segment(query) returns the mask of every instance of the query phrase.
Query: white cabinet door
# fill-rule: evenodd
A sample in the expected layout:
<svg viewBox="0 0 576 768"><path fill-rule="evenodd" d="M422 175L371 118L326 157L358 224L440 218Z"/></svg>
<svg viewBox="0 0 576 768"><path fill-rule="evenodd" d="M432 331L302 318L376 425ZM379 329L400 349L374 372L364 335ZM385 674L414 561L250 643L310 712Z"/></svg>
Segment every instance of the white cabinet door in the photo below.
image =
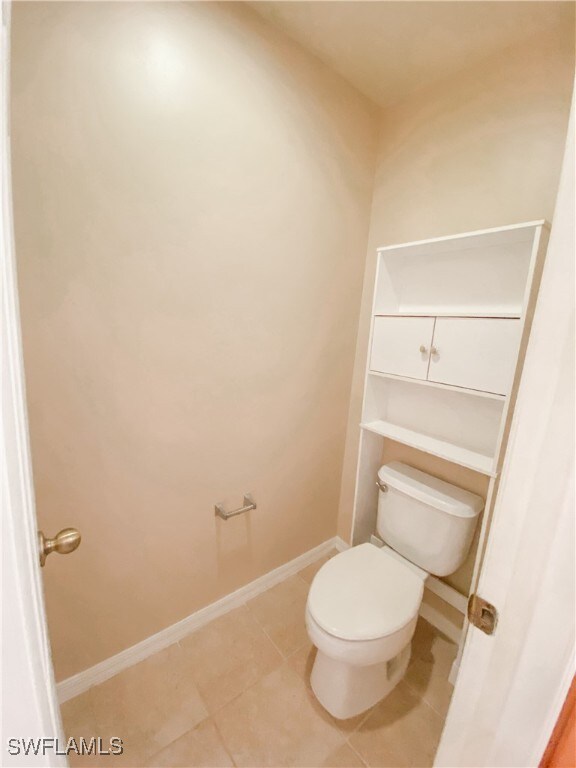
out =
<svg viewBox="0 0 576 768"><path fill-rule="evenodd" d="M514 319L484 318L437 318L434 333L433 345L428 375L428 380L437 382L500 394L507 394L510 388L517 360L521 326L520 320Z"/></svg>
<svg viewBox="0 0 576 768"><path fill-rule="evenodd" d="M434 317L403 317L377 316L374 320L374 327L370 363L370 369L375 371L420 379L426 379L428 367L430 349L435 321Z"/></svg>

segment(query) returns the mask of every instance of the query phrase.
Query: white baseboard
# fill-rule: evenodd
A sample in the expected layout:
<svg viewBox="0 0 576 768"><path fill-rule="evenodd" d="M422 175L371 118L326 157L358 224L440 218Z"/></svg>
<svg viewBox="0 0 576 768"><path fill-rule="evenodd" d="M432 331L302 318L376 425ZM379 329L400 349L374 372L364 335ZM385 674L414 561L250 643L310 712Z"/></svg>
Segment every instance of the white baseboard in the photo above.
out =
<svg viewBox="0 0 576 768"><path fill-rule="evenodd" d="M341 538L342 537L336 536L333 541L333 544L336 549L340 552L341 552L351 547L350 546L350 545Z"/></svg>
<svg viewBox="0 0 576 768"><path fill-rule="evenodd" d="M335 548L341 551L349 547L340 537L334 537L285 564L260 577L241 588L123 651L57 684L58 700L62 703L107 680L123 670L143 660L174 643L193 631L203 626L212 620L230 611L313 563Z"/></svg>

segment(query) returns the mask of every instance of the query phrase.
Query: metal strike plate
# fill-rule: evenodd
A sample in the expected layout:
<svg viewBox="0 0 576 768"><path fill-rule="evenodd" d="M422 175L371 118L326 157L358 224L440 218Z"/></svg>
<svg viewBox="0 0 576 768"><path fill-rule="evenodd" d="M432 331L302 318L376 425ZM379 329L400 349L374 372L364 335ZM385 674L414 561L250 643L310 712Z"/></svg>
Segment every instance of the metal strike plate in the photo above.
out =
<svg viewBox="0 0 576 768"><path fill-rule="evenodd" d="M473 594L469 597L467 613L470 623L485 633L491 635L494 633L498 619L498 613L496 607L477 595Z"/></svg>

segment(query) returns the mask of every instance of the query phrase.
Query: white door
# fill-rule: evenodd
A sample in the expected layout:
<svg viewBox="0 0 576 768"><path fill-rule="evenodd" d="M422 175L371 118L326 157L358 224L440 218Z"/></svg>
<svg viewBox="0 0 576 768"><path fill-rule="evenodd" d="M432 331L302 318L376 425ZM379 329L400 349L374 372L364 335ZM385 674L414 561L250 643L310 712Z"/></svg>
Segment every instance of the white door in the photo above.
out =
<svg viewBox="0 0 576 768"><path fill-rule="evenodd" d="M521 332L521 322L517 319L471 318L440 318L436 319L428 376L431 381L499 394L507 394L510 388L515 368Z"/></svg>
<svg viewBox="0 0 576 768"><path fill-rule="evenodd" d="M370 369L374 371L421 379L426 379L434 324L434 317L407 317L377 316L374 320L374 327L370 363Z"/></svg>
<svg viewBox="0 0 576 768"><path fill-rule="evenodd" d="M575 133L573 103L563 170L545 266L497 500L482 569L475 592L499 609L499 621L491 637L474 627L468 629L460 669L435 764L441 768L538 766L574 675L575 616L574 489L574 209L574 142Z"/></svg>
<svg viewBox="0 0 576 768"><path fill-rule="evenodd" d="M42 743L37 740L60 738L63 745L59 710L56 695L46 624L37 546L36 521L28 443L16 282L14 269L8 132L7 119L9 63L9 5L1 3L0 69L2 73L0 87L0 175L2 180L0 219L2 290L2 447L0 451L2 474L2 588L3 594L1 759L1 766L67 766L66 757L56 755L54 741ZM17 746L8 739L33 739L34 745L26 756L22 743Z"/></svg>

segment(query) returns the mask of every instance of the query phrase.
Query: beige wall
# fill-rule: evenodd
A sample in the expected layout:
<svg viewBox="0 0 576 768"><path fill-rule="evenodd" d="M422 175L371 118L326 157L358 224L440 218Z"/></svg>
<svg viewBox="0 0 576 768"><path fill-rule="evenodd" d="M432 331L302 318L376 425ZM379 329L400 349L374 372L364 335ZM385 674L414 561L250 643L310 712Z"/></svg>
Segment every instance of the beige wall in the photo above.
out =
<svg viewBox="0 0 576 768"><path fill-rule="evenodd" d="M345 540L350 537L362 394L376 260L376 247L543 218L552 219L567 128L574 71L574 25L569 23L525 44L507 50L477 66L410 96L401 104L382 112L379 150L359 332L342 481L338 531ZM382 461L400 459L484 496L488 481L481 475L387 440ZM472 555L462 569L447 580L464 592L469 585L473 560Z"/></svg>
<svg viewBox="0 0 576 768"><path fill-rule="evenodd" d="M13 152L16 236L33 459L40 526L50 535L66 525L76 525L84 535L80 551L63 559L53 554L44 572L50 629L58 679L65 678L139 641L334 535L375 160L376 114L369 103L342 80L245 8L212 4L16 3L13 10ZM256 512L224 523L214 520L214 502L240 506L244 491L252 491L259 505Z"/></svg>

